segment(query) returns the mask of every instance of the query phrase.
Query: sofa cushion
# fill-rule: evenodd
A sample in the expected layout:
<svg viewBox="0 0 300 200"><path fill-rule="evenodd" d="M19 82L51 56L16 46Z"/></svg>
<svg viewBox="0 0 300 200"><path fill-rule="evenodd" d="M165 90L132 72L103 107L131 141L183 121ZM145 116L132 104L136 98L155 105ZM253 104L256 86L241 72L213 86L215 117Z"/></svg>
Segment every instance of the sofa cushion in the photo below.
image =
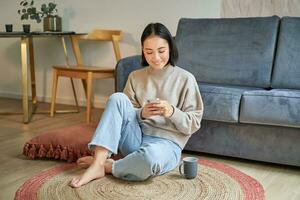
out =
<svg viewBox="0 0 300 200"><path fill-rule="evenodd" d="M300 91L296 90L282 89L275 89L268 91L267 90L261 91L248 91L243 94L241 106L240 118L240 122L245 123L261 124L270 125L286 126L291 127L296 127L300 128Z"/></svg>
<svg viewBox="0 0 300 200"><path fill-rule="evenodd" d="M214 83L238 85L258 87L269 87L271 83L271 74L278 28L279 24L279 18L275 16L269 17L223 19L192 19L182 18L179 22L175 39L178 47L179 55L178 66L186 69L195 75L197 81L209 83Z"/></svg>
<svg viewBox="0 0 300 200"><path fill-rule="evenodd" d="M116 80L115 78L116 84L115 83L116 88L117 93L118 92L122 92L124 88L129 75L131 72L137 69L142 68L141 63L141 55L137 55L135 56L127 57L120 60L117 64L115 74Z"/></svg>
<svg viewBox="0 0 300 200"><path fill-rule="evenodd" d="M257 90L258 88L241 87L227 86L216 85L210 84L200 83L199 86L204 105L204 110L203 119L209 120L220 121L226 122L237 123L239 118L239 109L240 105L241 97L244 92L248 90Z"/></svg>
<svg viewBox="0 0 300 200"><path fill-rule="evenodd" d="M275 62L273 75L272 80L272 87L275 88L296 89L300 89L300 29L300 17L283 17L280 24L280 30L277 48L276 58Z"/></svg>

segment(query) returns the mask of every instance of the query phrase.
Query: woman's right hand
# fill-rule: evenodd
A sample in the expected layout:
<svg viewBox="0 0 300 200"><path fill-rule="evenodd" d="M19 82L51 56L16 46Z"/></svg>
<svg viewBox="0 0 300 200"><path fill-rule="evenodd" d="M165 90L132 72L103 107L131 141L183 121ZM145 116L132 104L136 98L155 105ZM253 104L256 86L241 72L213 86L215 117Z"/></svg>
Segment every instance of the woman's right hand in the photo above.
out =
<svg viewBox="0 0 300 200"><path fill-rule="evenodd" d="M147 103L143 108L141 113L141 117L145 119L146 117L146 119L152 117L150 116L160 115L164 112L163 111L162 107L159 107L158 104L160 103Z"/></svg>

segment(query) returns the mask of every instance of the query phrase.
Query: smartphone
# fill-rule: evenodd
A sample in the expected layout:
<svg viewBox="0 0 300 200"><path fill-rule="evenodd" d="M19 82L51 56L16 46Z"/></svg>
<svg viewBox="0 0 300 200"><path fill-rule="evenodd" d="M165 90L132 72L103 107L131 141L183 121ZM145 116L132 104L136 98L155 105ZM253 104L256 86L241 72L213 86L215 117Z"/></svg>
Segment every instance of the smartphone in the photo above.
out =
<svg viewBox="0 0 300 200"><path fill-rule="evenodd" d="M158 98L151 100L147 100L148 103L160 103L160 99Z"/></svg>

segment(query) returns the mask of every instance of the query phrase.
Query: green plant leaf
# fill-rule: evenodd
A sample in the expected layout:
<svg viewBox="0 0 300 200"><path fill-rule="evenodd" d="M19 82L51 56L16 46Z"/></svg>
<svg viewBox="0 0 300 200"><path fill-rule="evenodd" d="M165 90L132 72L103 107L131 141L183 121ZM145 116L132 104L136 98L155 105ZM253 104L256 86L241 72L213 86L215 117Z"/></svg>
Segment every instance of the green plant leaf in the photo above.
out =
<svg viewBox="0 0 300 200"><path fill-rule="evenodd" d="M34 6L35 0L20 0L20 5L24 8L19 9L17 13L21 15L21 20L29 19L32 20L36 20L37 23L40 23L45 16L54 16L57 11L57 4L53 2L46 3L42 3L39 11L39 9L38 9Z"/></svg>
<svg viewBox="0 0 300 200"><path fill-rule="evenodd" d="M50 2L48 5L50 9L54 10L56 6L56 4Z"/></svg>
<svg viewBox="0 0 300 200"><path fill-rule="evenodd" d="M41 7L41 11L45 11L47 7L46 4L42 4Z"/></svg>
<svg viewBox="0 0 300 200"><path fill-rule="evenodd" d="M36 8L34 7L33 6L31 10L34 15L36 12Z"/></svg>
<svg viewBox="0 0 300 200"><path fill-rule="evenodd" d="M26 19L27 20L28 18L28 14L26 13L21 16L21 20L25 20Z"/></svg>

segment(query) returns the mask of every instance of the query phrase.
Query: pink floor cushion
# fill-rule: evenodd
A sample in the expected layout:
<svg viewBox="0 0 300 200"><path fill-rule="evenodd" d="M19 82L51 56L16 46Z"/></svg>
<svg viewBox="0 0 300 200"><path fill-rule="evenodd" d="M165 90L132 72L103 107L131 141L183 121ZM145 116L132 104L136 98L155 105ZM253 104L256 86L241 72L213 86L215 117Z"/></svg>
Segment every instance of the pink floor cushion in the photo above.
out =
<svg viewBox="0 0 300 200"><path fill-rule="evenodd" d="M75 125L58 129L48 131L36 137L25 143L23 150L23 154L31 159L42 158L56 159L65 160L69 162L74 162L79 158L85 156L91 155L93 153L88 149L87 145L91 140L96 128L96 125L78 124L80 125Z"/></svg>

